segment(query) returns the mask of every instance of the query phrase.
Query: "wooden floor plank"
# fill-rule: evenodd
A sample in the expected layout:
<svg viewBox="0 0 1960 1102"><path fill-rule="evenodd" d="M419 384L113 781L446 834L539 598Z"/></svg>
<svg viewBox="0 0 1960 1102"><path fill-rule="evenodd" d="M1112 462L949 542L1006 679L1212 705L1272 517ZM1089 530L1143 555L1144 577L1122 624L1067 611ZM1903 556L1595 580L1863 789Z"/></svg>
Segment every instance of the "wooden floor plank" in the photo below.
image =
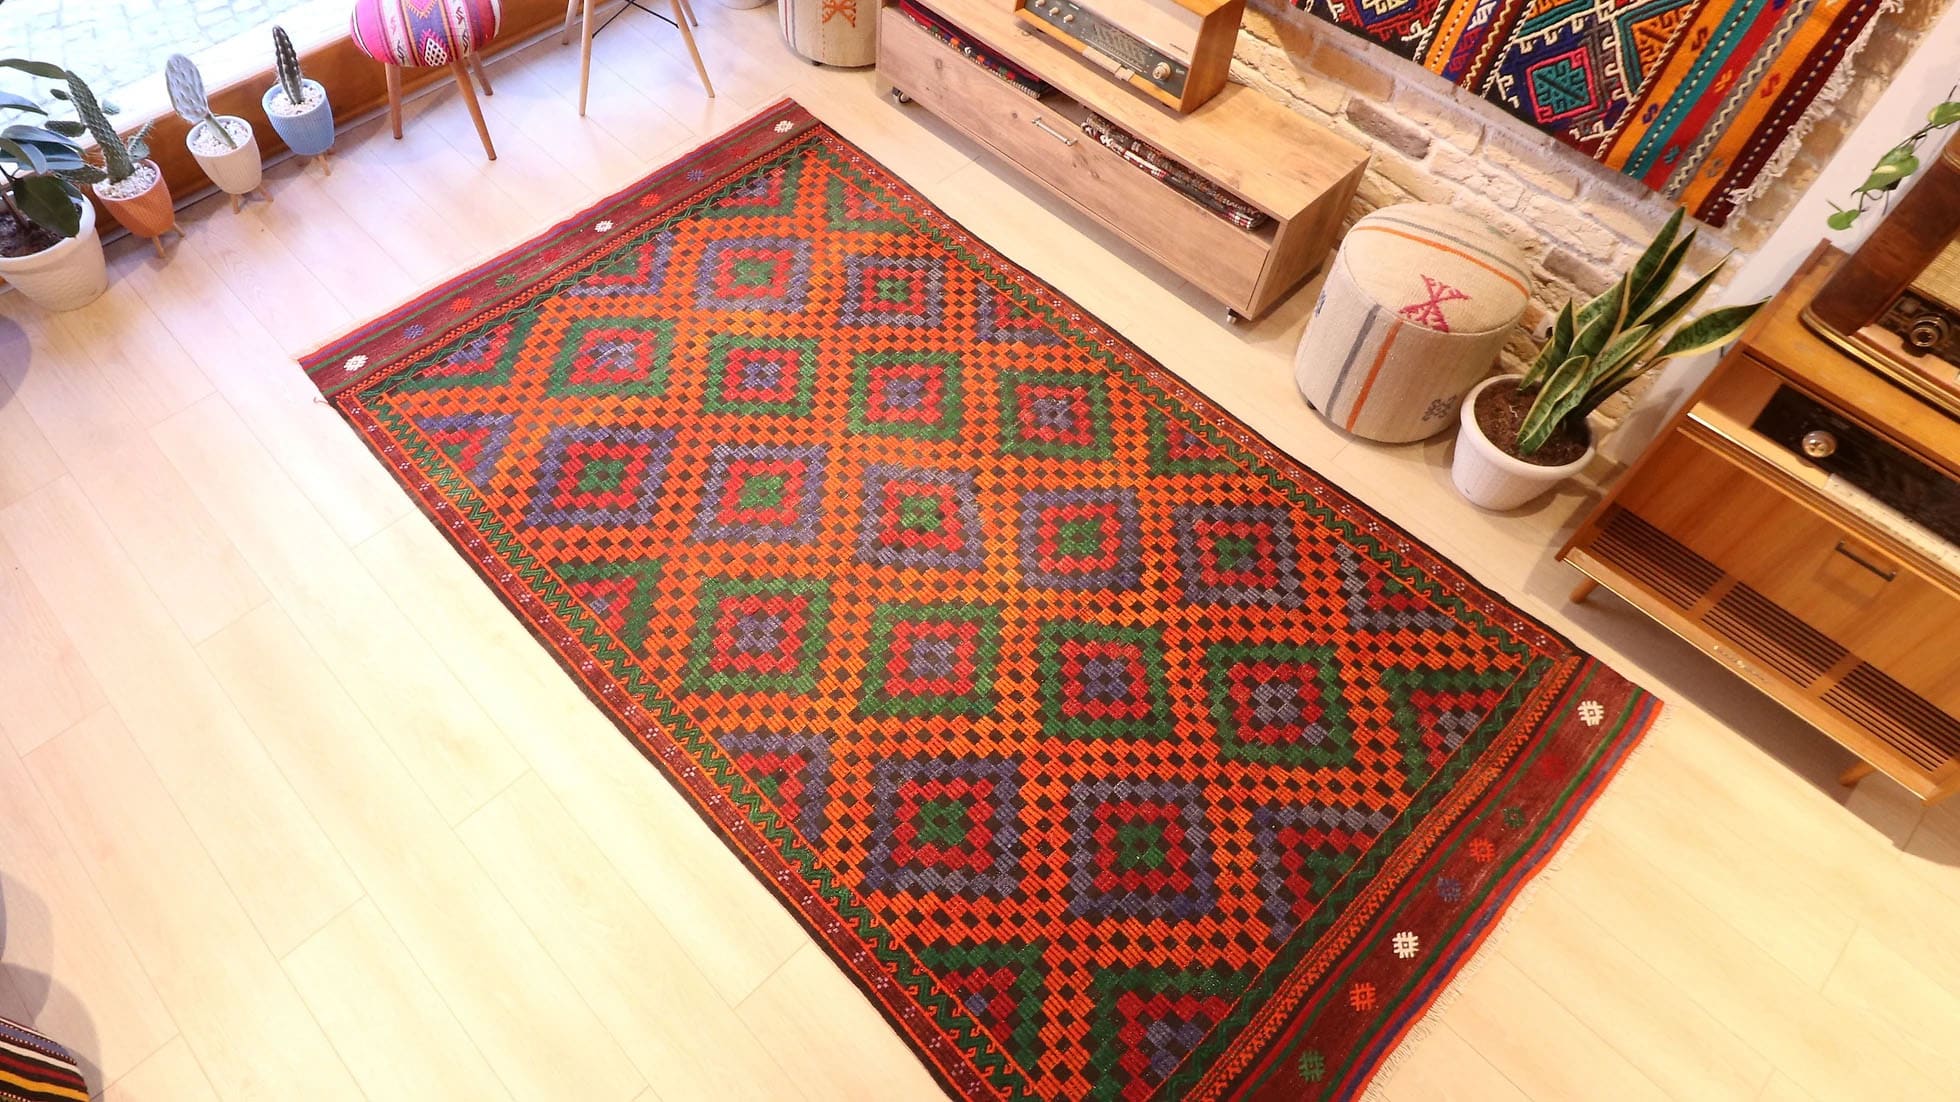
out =
<svg viewBox="0 0 1960 1102"><path fill-rule="evenodd" d="M100 1097L103 1102L205 1102L218 1097L186 1042L176 1037L125 1075L109 1084Z"/></svg>

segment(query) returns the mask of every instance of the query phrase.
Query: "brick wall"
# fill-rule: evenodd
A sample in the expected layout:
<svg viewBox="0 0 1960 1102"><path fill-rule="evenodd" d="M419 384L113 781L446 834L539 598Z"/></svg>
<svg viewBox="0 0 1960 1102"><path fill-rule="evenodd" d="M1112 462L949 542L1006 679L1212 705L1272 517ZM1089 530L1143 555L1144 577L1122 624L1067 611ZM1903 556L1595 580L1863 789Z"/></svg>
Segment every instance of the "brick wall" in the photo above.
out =
<svg viewBox="0 0 1960 1102"><path fill-rule="evenodd" d="M1527 356L1567 297L1590 297L1611 284L1672 212L1674 204L1404 59L1289 7L1285 0L1249 0L1233 76L1370 148L1373 158L1351 218L1385 205L1416 200L1451 204L1481 216L1526 251L1538 283L1521 332L1506 347L1507 362ZM1881 16L1867 48L1858 55L1853 83L1834 109L1814 127L1776 188L1741 210L1720 231L1704 227L1691 266L1701 272L1733 248L1739 261L1764 240L1857 118L1863 113L1942 6L1940 0L1910 0L1901 11ZM1624 390L1604 412L1616 419L1644 391L1651 379Z"/></svg>

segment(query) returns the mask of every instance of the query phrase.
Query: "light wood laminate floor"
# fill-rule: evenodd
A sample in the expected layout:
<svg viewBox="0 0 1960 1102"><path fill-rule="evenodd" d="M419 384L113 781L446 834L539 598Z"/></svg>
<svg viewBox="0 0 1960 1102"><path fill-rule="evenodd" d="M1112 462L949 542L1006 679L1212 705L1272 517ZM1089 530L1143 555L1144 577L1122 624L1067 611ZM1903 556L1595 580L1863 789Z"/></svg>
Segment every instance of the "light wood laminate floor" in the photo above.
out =
<svg viewBox="0 0 1960 1102"><path fill-rule="evenodd" d="M331 177L289 161L269 170L275 205L198 204L165 261L127 243L112 249L112 290L85 311L50 317L0 295L0 906L5 906L0 1013L34 1021L84 1054L93 1081L119 1102L206 1099L925 1099L939 1092L878 1014L500 607L309 387L293 357L652 169L788 93L1006 253L1071 295L1280 444L1676 704L1573 845L1406 1056L1388 1088L1391 1099L1923 1099L1960 1097L1960 808L1927 812L1880 779L1847 793L1831 782L1845 755L1608 595L1566 606L1573 576L1546 552L1589 499L1570 491L1521 516L1485 516L1459 503L1447 483L1448 442L1395 449L1351 442L1324 427L1292 391L1288 365L1310 292L1253 326L1225 328L1217 306L1053 204L925 115L884 101L869 73L813 69L780 47L773 9L736 12L699 0L718 100L705 102L672 29L631 12L598 39L589 119L574 115L577 51L550 40L496 60L487 112L502 159L486 165L454 89L411 103L405 142L372 122L343 135Z"/></svg>

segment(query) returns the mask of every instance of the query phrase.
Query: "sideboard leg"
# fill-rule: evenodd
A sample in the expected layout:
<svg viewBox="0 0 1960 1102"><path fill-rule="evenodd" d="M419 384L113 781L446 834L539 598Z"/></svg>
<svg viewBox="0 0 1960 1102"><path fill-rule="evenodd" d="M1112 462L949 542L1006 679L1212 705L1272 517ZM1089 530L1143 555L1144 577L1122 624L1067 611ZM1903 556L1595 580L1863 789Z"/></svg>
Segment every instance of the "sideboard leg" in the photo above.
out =
<svg viewBox="0 0 1960 1102"><path fill-rule="evenodd" d="M1582 603L1597 589L1599 582L1587 576L1570 592L1569 603Z"/></svg>
<svg viewBox="0 0 1960 1102"><path fill-rule="evenodd" d="M1848 787L1854 786L1861 780L1875 772L1875 767L1868 763L1860 761L1843 771L1838 778L1841 785Z"/></svg>

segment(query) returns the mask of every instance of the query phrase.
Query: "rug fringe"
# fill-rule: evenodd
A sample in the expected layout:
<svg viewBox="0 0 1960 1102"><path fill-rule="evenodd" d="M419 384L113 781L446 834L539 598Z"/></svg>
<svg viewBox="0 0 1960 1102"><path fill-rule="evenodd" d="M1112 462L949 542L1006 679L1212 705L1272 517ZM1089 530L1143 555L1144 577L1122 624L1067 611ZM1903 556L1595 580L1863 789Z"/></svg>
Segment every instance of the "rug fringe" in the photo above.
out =
<svg viewBox="0 0 1960 1102"><path fill-rule="evenodd" d="M1745 206L1767 193L1802 152L1805 139L1820 121L1835 110L1856 79L1856 59L1869 43L1882 21L1904 9L1906 0L1884 0L1825 80L1817 95L1793 125L1759 172L1747 186L1733 190L1731 201L1734 213L1740 213Z"/></svg>
<svg viewBox="0 0 1960 1102"><path fill-rule="evenodd" d="M1566 855L1590 835L1600 803L1615 798L1612 794L1617 785L1609 782L1588 811L1556 845L1548 861L1519 888L1483 942L1449 980L1418 1021L1411 1026L1395 1047L1379 1064L1360 1095L1360 1102L1391 1102L1389 1088L1394 1077L1414 1051L1426 1040L1445 1011L1456 1001L1506 937L1517 915L1530 905L1535 896L1561 868ZM1673 723L1678 706L1662 703L1659 714L1626 753L1617 771L1623 776L1627 769L1632 768L1654 739Z"/></svg>

